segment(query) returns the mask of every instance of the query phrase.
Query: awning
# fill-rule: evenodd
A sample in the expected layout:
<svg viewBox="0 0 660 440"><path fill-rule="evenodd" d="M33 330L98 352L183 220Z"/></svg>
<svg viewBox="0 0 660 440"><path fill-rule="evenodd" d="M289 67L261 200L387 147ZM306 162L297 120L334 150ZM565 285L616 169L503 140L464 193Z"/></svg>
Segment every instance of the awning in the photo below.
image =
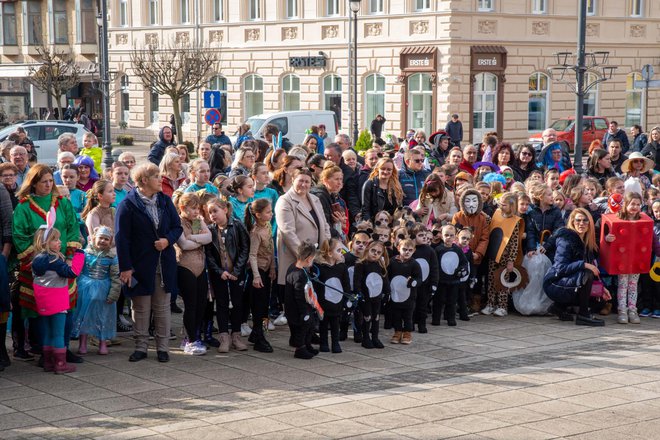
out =
<svg viewBox="0 0 660 440"><path fill-rule="evenodd" d="M30 76L29 68L35 66L33 67L38 67L38 64L31 65L21 64L0 64L0 77L11 78L26 78Z"/></svg>
<svg viewBox="0 0 660 440"><path fill-rule="evenodd" d="M477 46L471 46L471 53L478 53L507 54L508 52L504 46L494 45L481 45Z"/></svg>
<svg viewBox="0 0 660 440"><path fill-rule="evenodd" d="M435 46L416 46L412 47L407 47L402 50L400 54L402 55L413 54L426 54L430 55L435 53L437 51L437 47Z"/></svg>

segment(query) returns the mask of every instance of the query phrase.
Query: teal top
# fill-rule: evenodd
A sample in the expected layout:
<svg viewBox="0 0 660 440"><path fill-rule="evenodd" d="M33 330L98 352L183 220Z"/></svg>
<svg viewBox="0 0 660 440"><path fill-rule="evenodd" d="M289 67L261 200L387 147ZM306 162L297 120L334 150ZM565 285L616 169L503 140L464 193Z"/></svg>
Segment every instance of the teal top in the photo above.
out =
<svg viewBox="0 0 660 440"><path fill-rule="evenodd" d="M232 206L232 216L243 224L245 219L245 210L248 204L252 202L255 198L250 198L245 202L240 201L235 196L229 197L229 201Z"/></svg>
<svg viewBox="0 0 660 440"><path fill-rule="evenodd" d="M261 190L255 190L254 199L266 198L266 199L270 200L273 213L271 221L271 225L273 233L273 237L276 237L277 228L275 214L275 207L279 196L276 190L269 187L265 187Z"/></svg>
<svg viewBox="0 0 660 440"><path fill-rule="evenodd" d="M196 192L201 190L205 190L210 193L215 194L213 195L219 196L219 192L217 188L213 185L211 183L207 183L203 186L200 186L195 183L191 183L185 190L184 192L187 193L192 192Z"/></svg>
<svg viewBox="0 0 660 440"><path fill-rule="evenodd" d="M85 206L87 201L85 192L77 188L69 190L71 203L73 206L77 218L79 222L82 222L81 218L81 214Z"/></svg>
<svg viewBox="0 0 660 440"><path fill-rule="evenodd" d="M115 193L116 197L115 201L111 206L115 208L117 208L121 202L122 201L123 201L126 196L128 192L124 188L120 189L119 190L115 188Z"/></svg>

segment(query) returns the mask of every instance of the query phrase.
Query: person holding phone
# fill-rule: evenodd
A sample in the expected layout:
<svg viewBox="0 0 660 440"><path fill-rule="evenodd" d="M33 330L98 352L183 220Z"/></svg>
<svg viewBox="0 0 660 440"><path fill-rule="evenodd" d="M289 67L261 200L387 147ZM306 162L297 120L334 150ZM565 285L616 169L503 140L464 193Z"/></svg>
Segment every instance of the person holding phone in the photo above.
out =
<svg viewBox="0 0 660 440"><path fill-rule="evenodd" d="M321 203L326 218L326 222L330 225L331 238L338 238L345 242L346 235L348 231L347 212L347 207L346 203L339 194L343 186L343 173L340 167L336 165L331 161L327 161L320 176L318 185L312 188L310 192L318 197Z"/></svg>

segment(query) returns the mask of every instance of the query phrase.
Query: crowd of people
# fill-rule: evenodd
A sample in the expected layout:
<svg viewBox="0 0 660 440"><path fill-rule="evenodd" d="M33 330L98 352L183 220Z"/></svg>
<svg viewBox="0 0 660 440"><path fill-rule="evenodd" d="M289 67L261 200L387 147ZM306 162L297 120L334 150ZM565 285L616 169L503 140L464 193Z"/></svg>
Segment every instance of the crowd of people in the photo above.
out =
<svg viewBox="0 0 660 440"><path fill-rule="evenodd" d="M640 317L660 318L659 285L648 273L609 275L597 266L603 215L614 213L621 222L651 218L656 224L647 244L660 255L660 176L653 174L658 167L660 128L652 129L649 140L640 128L632 145L615 131L591 150L586 173L576 174L566 145L557 141L554 129L545 130L539 153L531 144L510 144L495 133L487 133L479 144L464 144L458 114L445 127L427 137L423 131L410 131L403 140L390 135L375 138L371 148L358 154L347 134L328 139L324 127L313 126L302 145L291 145L275 125L265 127L265 140L254 139L245 125L235 146L218 123L194 153L177 141L170 126L163 127L143 164L131 152L123 152L109 169L102 169L97 137L88 132L80 150L73 135L60 135L57 170L36 162L35 150L23 132L1 146L0 224L3 240L0 279L0 367L11 364L5 342L10 312L13 360L36 361L46 371L70 373L94 345L100 355L108 355L118 333L133 332L135 348L128 361L135 362L148 358L149 339L155 339L157 361L169 362L170 340L178 337L171 324L172 313L183 313L180 350L187 355L205 355L209 349L272 352L267 336L277 326L288 325L295 358L310 359L320 352L342 353L341 343L350 337L365 349L382 349L381 328L390 344L412 344L413 332L428 333L427 324L455 326L477 313L502 317L515 310L511 293L524 285L524 260L541 254L550 257L542 288L553 305L543 311L579 325L603 326L602 316L618 310L618 323L640 324ZM608 243L624 239L607 230L603 239ZM371 128L381 134L386 120L381 117Z"/></svg>

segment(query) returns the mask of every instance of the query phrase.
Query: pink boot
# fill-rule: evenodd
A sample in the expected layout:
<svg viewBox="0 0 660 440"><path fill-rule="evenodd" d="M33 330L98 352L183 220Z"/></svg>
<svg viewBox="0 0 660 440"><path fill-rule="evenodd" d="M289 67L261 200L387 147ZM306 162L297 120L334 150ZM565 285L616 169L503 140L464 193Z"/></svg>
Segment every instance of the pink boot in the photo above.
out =
<svg viewBox="0 0 660 440"><path fill-rule="evenodd" d="M107 341L105 340L101 340L103 341L99 341L99 347L98 354L101 355L106 355L108 354Z"/></svg>
<svg viewBox="0 0 660 440"><path fill-rule="evenodd" d="M75 372L77 368L73 365L67 364L66 359L66 348L56 348L53 350L54 362L54 368L55 374L61 374Z"/></svg>
<svg viewBox="0 0 660 440"><path fill-rule="evenodd" d="M86 355L88 353L87 348L87 335L85 334L80 334L79 337L79 345L78 354L82 355Z"/></svg>
<svg viewBox="0 0 660 440"><path fill-rule="evenodd" d="M44 366L43 368L45 372L52 372L55 370L54 369L53 346L43 346L42 349L43 350Z"/></svg>

